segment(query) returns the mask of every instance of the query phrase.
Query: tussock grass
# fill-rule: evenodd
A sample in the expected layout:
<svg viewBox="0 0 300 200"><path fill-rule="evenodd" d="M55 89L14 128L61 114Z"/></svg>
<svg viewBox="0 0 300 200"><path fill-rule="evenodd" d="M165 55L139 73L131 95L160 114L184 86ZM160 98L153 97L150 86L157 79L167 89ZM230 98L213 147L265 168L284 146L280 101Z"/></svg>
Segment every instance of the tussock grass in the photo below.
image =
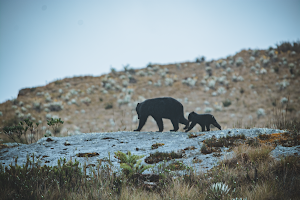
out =
<svg viewBox="0 0 300 200"><path fill-rule="evenodd" d="M234 151L237 157L241 159L245 162L249 161L253 163L265 160L270 159L270 152L274 149L272 146L263 144L260 145L256 148L252 148L251 146L243 144L235 148Z"/></svg>

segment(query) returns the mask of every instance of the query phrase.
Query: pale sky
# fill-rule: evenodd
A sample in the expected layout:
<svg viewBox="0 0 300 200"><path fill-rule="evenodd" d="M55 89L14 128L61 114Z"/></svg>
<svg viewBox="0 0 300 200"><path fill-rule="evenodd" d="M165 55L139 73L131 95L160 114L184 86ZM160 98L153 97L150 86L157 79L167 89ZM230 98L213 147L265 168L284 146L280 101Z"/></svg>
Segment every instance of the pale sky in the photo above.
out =
<svg viewBox="0 0 300 200"><path fill-rule="evenodd" d="M275 0L232 0L228 1L222 0L217 1L211 0L204 1L198 0L134 0L41 0L0 0L0 103L12 98L16 98L19 90L28 87L42 86L49 82L67 77L86 75L98 76L110 72L111 67L121 71L126 63L135 68L143 68L149 63L165 64L188 61L194 61L196 57L204 55L206 60L224 58L243 49L265 49L283 41L300 41L300 1L284 0L279 1Z"/></svg>

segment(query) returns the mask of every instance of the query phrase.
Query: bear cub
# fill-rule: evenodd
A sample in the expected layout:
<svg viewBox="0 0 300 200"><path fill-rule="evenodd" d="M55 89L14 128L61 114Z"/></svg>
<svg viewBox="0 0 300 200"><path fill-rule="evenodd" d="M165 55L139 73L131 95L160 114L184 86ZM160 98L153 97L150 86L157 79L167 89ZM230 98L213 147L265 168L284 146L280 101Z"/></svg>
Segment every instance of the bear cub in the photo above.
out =
<svg viewBox="0 0 300 200"><path fill-rule="evenodd" d="M170 119L173 125L174 129L169 131L177 131L179 128L179 123L186 125L183 129L187 129L189 124L188 120L184 117L183 106L180 102L170 97L160 97L162 98L158 98L148 99L143 102L137 104L136 108L137 116L138 114L139 123L138 127L135 131L140 131L146 123L148 116L152 116L156 122L159 129L159 132L162 132L164 128L162 118Z"/></svg>
<svg viewBox="0 0 300 200"><path fill-rule="evenodd" d="M187 132L193 128L197 123L201 126L202 130L202 132L205 131L205 126L208 132L209 130L210 132L210 125L212 124L216 127L221 130L221 126L218 123L213 115L209 114L198 114L193 111L189 114L188 119L189 122L192 122L189 127L186 131Z"/></svg>

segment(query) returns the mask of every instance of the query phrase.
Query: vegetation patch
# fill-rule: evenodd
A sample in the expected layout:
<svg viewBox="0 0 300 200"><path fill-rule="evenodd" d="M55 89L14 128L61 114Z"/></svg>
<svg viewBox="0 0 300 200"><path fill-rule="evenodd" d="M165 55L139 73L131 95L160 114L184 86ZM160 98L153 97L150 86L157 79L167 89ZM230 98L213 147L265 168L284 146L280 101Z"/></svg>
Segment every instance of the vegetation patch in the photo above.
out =
<svg viewBox="0 0 300 200"><path fill-rule="evenodd" d="M106 103L105 106L106 111L108 109L112 109L113 108L113 104L111 103Z"/></svg>
<svg viewBox="0 0 300 200"><path fill-rule="evenodd" d="M80 153L76 154L76 156L81 157L92 157L97 156L100 154L95 152L94 152L92 153Z"/></svg>
<svg viewBox="0 0 300 200"><path fill-rule="evenodd" d="M46 165L42 166L38 162L34 160L34 155L32 161L28 155L26 164L22 167L17 164L17 157L15 160L15 165L10 165L10 167L3 167L0 163L0 199L43 199L45 196L47 200L51 196L55 195L55 190L63 192L59 195L66 196L63 198L67 198L67 194L72 191L78 191L80 187L84 185L84 178L78 161L74 162L70 161L68 162L64 159L58 159L58 166L51 167Z"/></svg>
<svg viewBox="0 0 300 200"><path fill-rule="evenodd" d="M104 137L106 138L102 138L102 140L112 139L116 139L112 137Z"/></svg>
<svg viewBox="0 0 300 200"><path fill-rule="evenodd" d="M210 146L209 148L206 144L203 144L201 147L201 153L205 154L209 154L213 152L221 152L221 149L218 147L214 147Z"/></svg>
<svg viewBox="0 0 300 200"><path fill-rule="evenodd" d="M55 141L49 137L45 140L48 142Z"/></svg>
<svg viewBox="0 0 300 200"><path fill-rule="evenodd" d="M229 107L231 105L231 101L228 99L227 99L222 102L224 107Z"/></svg>
<svg viewBox="0 0 300 200"><path fill-rule="evenodd" d="M145 162L148 164L150 164L157 163L161 161L166 160L168 161L169 160L175 159L182 158L184 154L184 150L181 150L177 152L173 151L168 153L169 152L158 152L158 151L145 158Z"/></svg>
<svg viewBox="0 0 300 200"><path fill-rule="evenodd" d="M202 161L202 160L195 157L193 159L193 163L201 163Z"/></svg>
<svg viewBox="0 0 300 200"><path fill-rule="evenodd" d="M203 143L210 147L227 147L234 146L238 145L242 141L246 139L245 135L243 134L239 135L231 135L233 136L228 135L225 137L215 138L217 137L213 136L212 137L207 139L203 141Z"/></svg>
<svg viewBox="0 0 300 200"><path fill-rule="evenodd" d="M199 136L203 136L205 134L199 134L189 133L188 136L188 138L194 138Z"/></svg>
<svg viewBox="0 0 300 200"><path fill-rule="evenodd" d="M0 149L7 148L8 148L10 147L4 144L0 144Z"/></svg>
<svg viewBox="0 0 300 200"><path fill-rule="evenodd" d="M234 147L239 145L245 143L246 138L244 134L240 134L242 135L234 135L230 136L228 135L224 137L217 138L214 136L203 141L204 144L201 147L201 153L206 154L211 154L209 153L218 152L213 155L215 157L219 157L221 156L220 151L221 153L221 147L229 147L229 150L227 151L231 151L233 148Z"/></svg>
<svg viewBox="0 0 300 200"><path fill-rule="evenodd" d="M183 164L183 163L179 161L176 161L171 163L165 168L172 171L180 170L184 170L188 168L189 167Z"/></svg>
<svg viewBox="0 0 300 200"><path fill-rule="evenodd" d="M37 128L39 125L39 123L35 123L36 126L34 126L34 123L29 119L25 119L24 121L20 121L18 125L8 126L3 127L2 129L4 133L5 134L16 143L20 142L23 143L27 143L27 145L30 141L31 144L34 140L37 141L35 138L33 133L35 133L34 129L38 129ZM33 136L29 138L29 142L27 139L26 134L28 132L30 132L30 135ZM25 140L23 139L24 137L25 139Z"/></svg>
<svg viewBox="0 0 300 200"><path fill-rule="evenodd" d="M300 41L294 42L289 42L283 41L285 42L282 42L276 45L277 47L277 49L279 52L283 52L294 51L299 53L300 51Z"/></svg>
<svg viewBox="0 0 300 200"><path fill-rule="evenodd" d="M183 150L193 150L198 149L194 146L190 146L188 147L187 147Z"/></svg>
<svg viewBox="0 0 300 200"><path fill-rule="evenodd" d="M128 177L130 178L133 174L141 174L146 170L153 167L152 165L142 165L141 162L142 162L141 158L145 156L143 155L137 155L131 154L130 150L129 152L128 150L127 155L124 153L120 151L114 152L115 156L114 157L118 159L120 162L120 167L122 168L122 172Z"/></svg>
<svg viewBox="0 0 300 200"><path fill-rule="evenodd" d="M163 146L165 144L163 143L156 143L152 145L151 148L152 149L156 149L160 146Z"/></svg>
<svg viewBox="0 0 300 200"><path fill-rule="evenodd" d="M276 146L279 144L285 147L290 147L298 145L300 142L300 135L296 134L298 133L284 132L286 133L280 133L266 134L262 134L258 136L258 140L260 143L267 144L271 144L275 146Z"/></svg>

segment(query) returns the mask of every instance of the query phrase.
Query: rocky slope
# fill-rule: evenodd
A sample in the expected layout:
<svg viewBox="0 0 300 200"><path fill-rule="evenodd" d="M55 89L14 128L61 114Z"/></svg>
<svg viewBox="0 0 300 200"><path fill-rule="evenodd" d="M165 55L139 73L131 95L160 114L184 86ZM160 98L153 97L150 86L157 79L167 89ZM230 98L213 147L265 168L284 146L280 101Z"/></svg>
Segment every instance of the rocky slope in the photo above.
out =
<svg viewBox="0 0 300 200"><path fill-rule="evenodd" d="M64 123L58 135L73 135L81 133L116 131L132 131L137 127L138 121L135 109L136 104L146 99L164 96L170 96L179 100L183 104L186 115L190 112L194 111L198 113L212 113L224 129L235 127L265 127L270 125L276 111L287 112L287 117L299 117L300 84L299 82L300 52L288 51L283 52L277 49L261 50L249 50L241 50L236 55L217 60L205 61L199 59L195 62L176 63L166 65L150 64L146 67L134 70L129 67L124 67L124 71L116 71L97 77L87 76L68 78L57 80L41 87L21 89L17 98L0 104L0 128L15 123L21 119L30 118L41 123L39 129L40 137L50 130L45 121L53 117L61 117ZM155 122L150 116L142 131L154 131L158 130ZM165 132L173 128L170 120L164 120ZM201 127L197 126L191 131L199 131ZM6 141L5 135L1 134L2 139ZM183 126L179 126L181 131Z"/></svg>

